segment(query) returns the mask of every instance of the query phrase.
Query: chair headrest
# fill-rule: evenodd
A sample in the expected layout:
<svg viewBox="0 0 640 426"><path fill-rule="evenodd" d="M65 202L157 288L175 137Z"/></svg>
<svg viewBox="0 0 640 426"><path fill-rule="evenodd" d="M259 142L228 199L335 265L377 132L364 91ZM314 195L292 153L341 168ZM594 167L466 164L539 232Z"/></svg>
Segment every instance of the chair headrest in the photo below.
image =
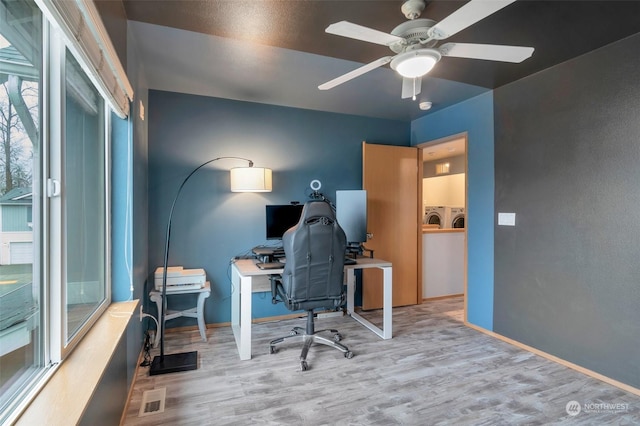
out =
<svg viewBox="0 0 640 426"><path fill-rule="evenodd" d="M300 224L310 219L317 217L327 217L335 220L335 214L329 203L319 200L312 200L305 203L300 220Z"/></svg>

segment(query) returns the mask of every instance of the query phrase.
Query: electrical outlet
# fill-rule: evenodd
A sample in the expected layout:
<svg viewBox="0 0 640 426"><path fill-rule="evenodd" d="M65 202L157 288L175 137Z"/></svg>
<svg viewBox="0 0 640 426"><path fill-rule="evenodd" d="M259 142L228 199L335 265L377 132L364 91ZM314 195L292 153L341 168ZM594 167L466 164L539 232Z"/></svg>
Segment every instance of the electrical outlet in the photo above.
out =
<svg viewBox="0 0 640 426"><path fill-rule="evenodd" d="M500 212L499 214L498 212L498 225L505 226L515 226L516 217L516 213L504 213Z"/></svg>

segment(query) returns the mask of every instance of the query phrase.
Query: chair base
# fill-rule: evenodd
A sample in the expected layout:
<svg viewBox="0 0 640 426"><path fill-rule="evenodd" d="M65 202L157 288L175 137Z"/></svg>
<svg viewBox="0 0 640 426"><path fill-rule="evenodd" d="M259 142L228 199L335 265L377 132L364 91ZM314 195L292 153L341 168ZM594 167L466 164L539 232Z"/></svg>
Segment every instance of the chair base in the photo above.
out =
<svg viewBox="0 0 640 426"><path fill-rule="evenodd" d="M302 341L303 343L302 351L300 357L300 366L302 371L306 371L309 367L306 360L309 349L315 343L326 345L338 350L343 353L345 357L349 359L353 357L353 353L345 346L339 343L342 337L337 330L333 329L320 330L310 334L306 333L304 329L300 327L294 327L289 335L270 341L270 353L273 354L277 352L276 345L286 341ZM324 332L329 332L334 334L333 339L331 339L318 335Z"/></svg>

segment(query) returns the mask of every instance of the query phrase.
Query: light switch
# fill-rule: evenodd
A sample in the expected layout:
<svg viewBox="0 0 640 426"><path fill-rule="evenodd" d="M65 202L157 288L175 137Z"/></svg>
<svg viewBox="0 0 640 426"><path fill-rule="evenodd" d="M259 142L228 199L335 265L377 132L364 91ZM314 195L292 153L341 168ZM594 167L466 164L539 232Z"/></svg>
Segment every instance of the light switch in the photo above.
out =
<svg viewBox="0 0 640 426"><path fill-rule="evenodd" d="M507 226L515 226L515 223L516 213L498 213L498 225Z"/></svg>

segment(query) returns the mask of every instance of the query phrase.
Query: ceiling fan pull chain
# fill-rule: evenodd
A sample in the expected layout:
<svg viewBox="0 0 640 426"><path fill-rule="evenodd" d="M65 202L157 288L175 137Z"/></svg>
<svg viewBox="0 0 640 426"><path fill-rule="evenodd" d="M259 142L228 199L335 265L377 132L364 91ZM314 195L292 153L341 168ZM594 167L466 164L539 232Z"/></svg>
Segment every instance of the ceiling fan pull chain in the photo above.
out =
<svg viewBox="0 0 640 426"><path fill-rule="evenodd" d="M415 101L416 99L416 79L414 76L413 81L413 95L412 100Z"/></svg>

